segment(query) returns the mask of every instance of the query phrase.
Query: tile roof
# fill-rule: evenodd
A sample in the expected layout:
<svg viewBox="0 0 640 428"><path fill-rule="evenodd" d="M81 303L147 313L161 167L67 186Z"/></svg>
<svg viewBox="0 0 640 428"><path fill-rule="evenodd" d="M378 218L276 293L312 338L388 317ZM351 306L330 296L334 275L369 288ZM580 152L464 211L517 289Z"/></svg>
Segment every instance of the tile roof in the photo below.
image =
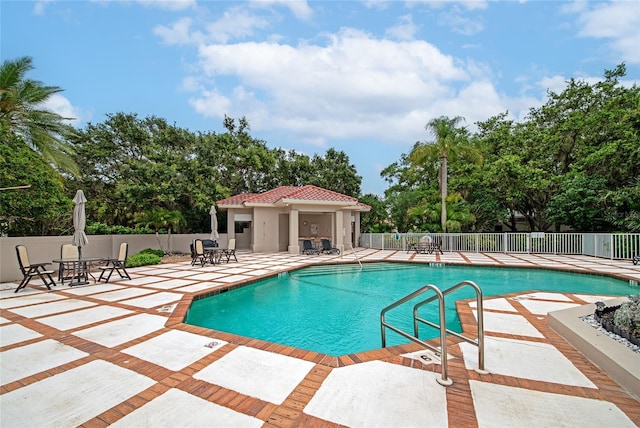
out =
<svg viewBox="0 0 640 428"><path fill-rule="evenodd" d="M217 206L218 205L242 205L246 200L251 198L252 197L258 195L254 193L240 193L242 194L235 195L228 198L216 201Z"/></svg>
<svg viewBox="0 0 640 428"><path fill-rule="evenodd" d="M259 194L247 193L236 195L216 202L218 206L222 207L232 205L261 204L275 204L279 202L294 201L342 202L348 205L353 205L368 211L372 207L361 203L355 198L336 192L311 185L306 185L301 187L295 186L284 186L265 192Z"/></svg>

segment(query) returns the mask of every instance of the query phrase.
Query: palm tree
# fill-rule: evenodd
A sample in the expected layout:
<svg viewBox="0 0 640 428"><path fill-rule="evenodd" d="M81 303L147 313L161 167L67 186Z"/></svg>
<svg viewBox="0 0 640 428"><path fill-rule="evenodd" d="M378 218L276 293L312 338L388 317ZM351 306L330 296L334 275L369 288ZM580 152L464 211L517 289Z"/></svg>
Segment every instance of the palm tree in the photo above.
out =
<svg viewBox="0 0 640 428"><path fill-rule="evenodd" d="M5 60L0 67L0 136L13 135L19 137L33 150L41 155L48 162L67 172L77 174L77 167L71 156L73 152L71 148L63 138L73 132L73 128L64 121L71 120L42 108L42 104L53 95L62 91L60 87L50 86L45 86L40 82L25 78L26 73L33 69L31 57L23 57L15 61Z"/></svg>
<svg viewBox="0 0 640 428"><path fill-rule="evenodd" d="M179 210L169 210L162 208L153 208L147 211L139 213L135 216L136 225L150 227L154 230L160 249L166 254L171 254L171 237L172 229L181 225L184 224L184 219ZM159 233L160 229L166 229L168 230L168 237L167 239L168 249L166 252L160 240Z"/></svg>
<svg viewBox="0 0 640 428"><path fill-rule="evenodd" d="M435 164L439 162L439 181L441 197L441 225L443 233L447 231L447 213L446 202L448 191L447 187L448 177L448 160L457 158L463 156L474 162L481 162L482 158L480 152L469 143L467 129L456 127L464 118L457 116L453 118L444 116L430 120L425 127L426 130L431 132L435 138L435 142L416 145L408 158L415 164L422 166L430 164Z"/></svg>

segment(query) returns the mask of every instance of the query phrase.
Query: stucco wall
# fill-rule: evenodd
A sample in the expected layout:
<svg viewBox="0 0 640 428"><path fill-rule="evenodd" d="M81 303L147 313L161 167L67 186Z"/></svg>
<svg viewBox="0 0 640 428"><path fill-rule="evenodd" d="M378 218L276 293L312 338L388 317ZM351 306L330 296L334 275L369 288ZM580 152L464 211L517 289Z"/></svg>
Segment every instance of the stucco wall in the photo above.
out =
<svg viewBox="0 0 640 428"><path fill-rule="evenodd" d="M71 243L71 236L60 236L48 237L0 237L0 282L8 282L23 279L19 268L15 249L16 245L25 245L28 250L30 261L34 263L43 262L50 262L54 259L59 258L61 245ZM91 257L117 257L120 243L129 242L129 256L147 248L160 249L156 235L88 235L89 243L82 250L82 254ZM170 244L172 252L189 253L189 244L196 238L209 239L209 234L172 234L170 243L168 241L168 235L160 235L160 240L164 249L168 250ZM218 240L220 246L227 246L227 234L221 234ZM58 266L53 264L48 267L57 270Z"/></svg>
<svg viewBox="0 0 640 428"><path fill-rule="evenodd" d="M278 252L278 233L279 215L283 210L268 208L256 207L253 214L254 214L252 226L253 235L252 250L255 252Z"/></svg>

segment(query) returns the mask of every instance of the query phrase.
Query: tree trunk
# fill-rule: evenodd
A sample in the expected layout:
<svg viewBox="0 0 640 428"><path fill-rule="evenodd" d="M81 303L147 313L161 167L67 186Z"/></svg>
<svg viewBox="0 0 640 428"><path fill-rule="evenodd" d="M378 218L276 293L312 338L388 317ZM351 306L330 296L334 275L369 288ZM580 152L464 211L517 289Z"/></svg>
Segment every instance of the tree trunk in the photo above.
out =
<svg viewBox="0 0 640 428"><path fill-rule="evenodd" d="M447 232L446 228L447 218L446 202L447 192L447 172L448 168L447 163L447 157L444 153L441 158L440 176L441 192L441 224L442 230L445 234Z"/></svg>
<svg viewBox="0 0 640 428"><path fill-rule="evenodd" d="M160 249L164 252L165 252L164 248L162 246L159 235L158 231L155 232L155 233Z"/></svg>

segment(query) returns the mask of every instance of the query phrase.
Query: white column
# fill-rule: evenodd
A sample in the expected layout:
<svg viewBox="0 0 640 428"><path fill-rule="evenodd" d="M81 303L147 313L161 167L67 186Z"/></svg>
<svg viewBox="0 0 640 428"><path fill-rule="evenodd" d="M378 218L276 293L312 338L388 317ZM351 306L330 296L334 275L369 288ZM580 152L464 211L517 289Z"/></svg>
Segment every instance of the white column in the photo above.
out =
<svg viewBox="0 0 640 428"><path fill-rule="evenodd" d="M292 209L289 213L289 239L288 252L291 254L300 254L299 237L299 215L298 210Z"/></svg>
<svg viewBox="0 0 640 428"><path fill-rule="evenodd" d="M344 212L340 210L335 213L336 223L335 222L336 227L336 247L342 252L344 252L345 242L344 242L348 235L346 230L344 227Z"/></svg>
<svg viewBox="0 0 640 428"><path fill-rule="evenodd" d="M228 208L227 223L227 236L228 240L231 239L235 238L235 213L236 209L231 208L229 210Z"/></svg>

